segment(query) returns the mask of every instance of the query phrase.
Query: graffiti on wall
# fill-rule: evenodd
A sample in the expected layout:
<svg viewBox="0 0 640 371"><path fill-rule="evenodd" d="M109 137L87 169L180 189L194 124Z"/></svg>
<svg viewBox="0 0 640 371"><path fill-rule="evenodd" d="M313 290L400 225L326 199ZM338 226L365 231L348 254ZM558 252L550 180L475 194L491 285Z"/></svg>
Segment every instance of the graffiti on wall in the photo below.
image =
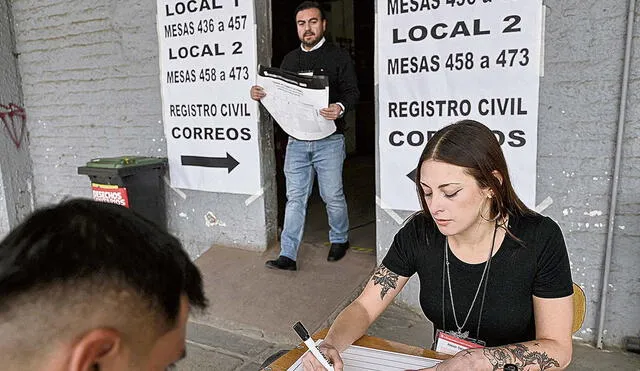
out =
<svg viewBox="0 0 640 371"><path fill-rule="evenodd" d="M16 147L19 148L25 136L26 126L26 113L24 108L13 103L6 104L0 104L0 119L1 119L7 134Z"/></svg>

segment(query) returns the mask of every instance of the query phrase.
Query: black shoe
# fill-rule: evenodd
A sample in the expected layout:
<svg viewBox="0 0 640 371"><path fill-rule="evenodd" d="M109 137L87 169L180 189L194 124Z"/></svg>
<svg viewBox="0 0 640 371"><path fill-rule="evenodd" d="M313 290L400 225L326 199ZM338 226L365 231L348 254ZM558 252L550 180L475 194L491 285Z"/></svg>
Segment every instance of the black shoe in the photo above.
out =
<svg viewBox="0 0 640 371"><path fill-rule="evenodd" d="M268 260L265 264L266 267L272 269L290 270L294 271L297 270L296 261L284 256L279 256L278 259L274 260Z"/></svg>
<svg viewBox="0 0 640 371"><path fill-rule="evenodd" d="M332 243L331 246L327 259L329 261L337 261L341 259L346 253L349 247L349 243L348 241L344 243Z"/></svg>

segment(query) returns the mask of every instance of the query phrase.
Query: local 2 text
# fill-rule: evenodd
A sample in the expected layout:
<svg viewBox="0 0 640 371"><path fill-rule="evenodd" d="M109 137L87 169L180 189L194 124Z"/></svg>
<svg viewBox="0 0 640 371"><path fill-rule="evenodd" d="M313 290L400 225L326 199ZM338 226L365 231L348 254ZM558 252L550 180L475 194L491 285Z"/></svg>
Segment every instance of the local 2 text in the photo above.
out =
<svg viewBox="0 0 640 371"><path fill-rule="evenodd" d="M482 26L482 19L474 19L472 22L463 20L457 21L453 26L445 23L437 23L433 25L414 25L406 30L398 28L392 29L392 43L397 44L411 42L420 42L430 37L435 40L440 40L448 38L485 36L491 34L491 30L487 29ZM503 18L504 26L501 30L502 33L512 33L521 31L520 23L522 19L519 15L509 15Z"/></svg>
<svg viewBox="0 0 640 371"><path fill-rule="evenodd" d="M207 44L186 46L182 46L175 48L168 48L169 60L204 57L215 57L227 55L227 51L218 43L213 44ZM242 48L243 44L239 41L232 42L232 48L231 55L238 55L243 53Z"/></svg>

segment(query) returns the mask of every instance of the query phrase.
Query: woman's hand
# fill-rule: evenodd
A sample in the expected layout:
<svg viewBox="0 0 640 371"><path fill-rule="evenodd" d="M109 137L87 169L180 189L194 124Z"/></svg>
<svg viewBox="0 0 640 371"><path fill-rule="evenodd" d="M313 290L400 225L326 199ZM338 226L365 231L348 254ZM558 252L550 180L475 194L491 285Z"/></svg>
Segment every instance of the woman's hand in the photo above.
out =
<svg viewBox="0 0 640 371"><path fill-rule="evenodd" d="M454 357L444 361L432 367L418 370L405 370L408 371L443 371L466 370L477 370L486 368L486 364L482 357L482 349L469 349L458 352ZM480 352L480 355L475 353Z"/></svg>
<svg viewBox="0 0 640 371"><path fill-rule="evenodd" d="M323 342L318 346L321 353L325 355L329 359L333 365L335 371L343 371L343 362L341 358L337 349L330 344ZM304 371L326 371L326 370L311 352L307 352L302 359L303 367Z"/></svg>
<svg viewBox="0 0 640 371"><path fill-rule="evenodd" d="M344 367L338 350L345 350L366 332L368 328L388 306L402 289L409 279L408 277L399 276L382 265L380 265L376 270L358 298L350 304L339 314L329 330L324 340L319 346L320 351L332 362L335 371L343 371ZM323 367L312 354L306 354L301 360L305 371L325 371Z"/></svg>

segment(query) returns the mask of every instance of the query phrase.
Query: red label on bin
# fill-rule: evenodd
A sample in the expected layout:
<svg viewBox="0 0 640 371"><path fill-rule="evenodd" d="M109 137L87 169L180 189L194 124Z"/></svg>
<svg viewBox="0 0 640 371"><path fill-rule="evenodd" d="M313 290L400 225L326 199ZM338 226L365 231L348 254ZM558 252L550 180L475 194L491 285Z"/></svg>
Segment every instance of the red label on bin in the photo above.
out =
<svg viewBox="0 0 640 371"><path fill-rule="evenodd" d="M108 185L92 183L93 199L96 201L108 203L117 204L122 206L129 207L128 195L126 188L115 185Z"/></svg>

